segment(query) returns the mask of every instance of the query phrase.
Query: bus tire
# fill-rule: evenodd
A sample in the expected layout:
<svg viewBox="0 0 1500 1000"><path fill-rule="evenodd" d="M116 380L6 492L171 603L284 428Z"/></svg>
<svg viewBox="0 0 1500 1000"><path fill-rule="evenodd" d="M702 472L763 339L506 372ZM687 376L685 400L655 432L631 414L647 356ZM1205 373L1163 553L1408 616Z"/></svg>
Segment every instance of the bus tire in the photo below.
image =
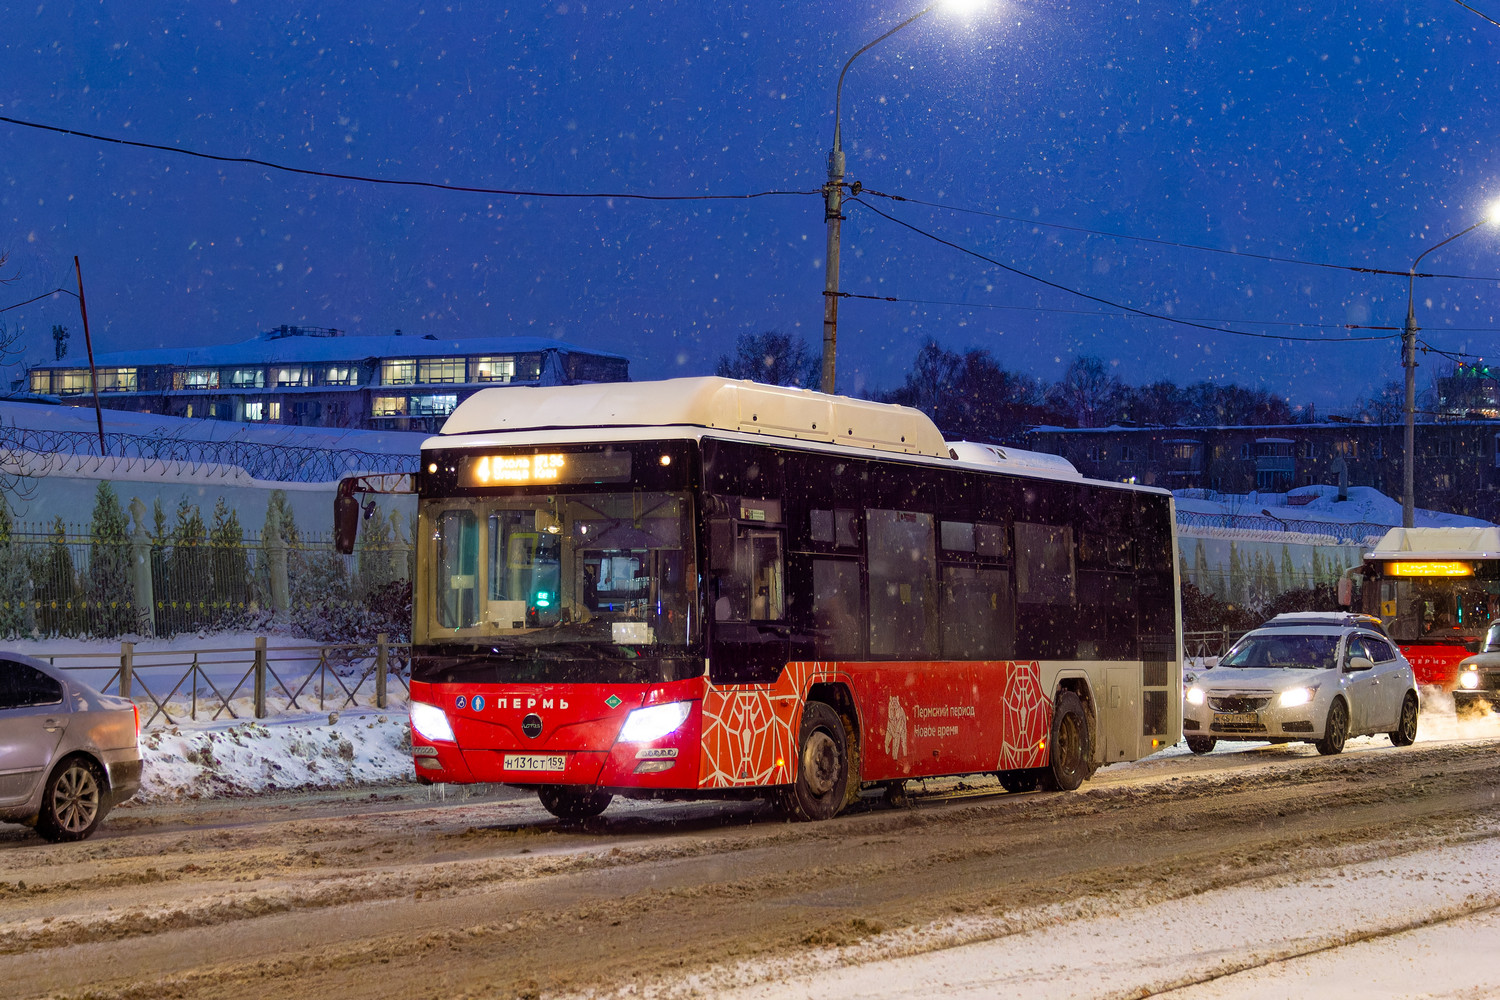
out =
<svg viewBox="0 0 1500 1000"><path fill-rule="evenodd" d="M798 770L796 782L782 793L781 802L784 812L799 820L826 820L836 815L845 806L850 778L847 733L838 713L825 702L809 701L804 705L798 744Z"/></svg>
<svg viewBox="0 0 1500 1000"><path fill-rule="evenodd" d="M1186 736L1186 745L1194 755L1202 755L1210 753L1216 746L1218 738L1211 736Z"/></svg>
<svg viewBox="0 0 1500 1000"><path fill-rule="evenodd" d="M1039 787L1042 781L1042 769L1016 769L995 772L997 779L1002 788L1011 793L1022 793L1034 791Z"/></svg>
<svg viewBox="0 0 1500 1000"><path fill-rule="evenodd" d="M1390 740L1393 745L1402 747L1412 745L1415 741L1418 725L1418 700L1415 693L1410 691L1405 695L1396 730L1388 734Z"/></svg>
<svg viewBox="0 0 1500 1000"><path fill-rule="evenodd" d="M538 794L542 805L550 813L561 820L574 821L592 818L602 813L612 801L613 795L593 788L550 785L539 787Z"/></svg>
<svg viewBox="0 0 1500 1000"><path fill-rule="evenodd" d="M1073 691L1063 690L1058 693L1054 706L1049 746L1049 765L1041 770L1041 788L1051 791L1073 790L1079 787L1088 775L1092 755L1087 720L1081 701Z"/></svg>
<svg viewBox="0 0 1500 1000"><path fill-rule="evenodd" d="M1335 755L1342 752L1348 735L1349 719L1348 709L1343 699L1335 699L1329 710L1323 737L1314 743L1320 755Z"/></svg>

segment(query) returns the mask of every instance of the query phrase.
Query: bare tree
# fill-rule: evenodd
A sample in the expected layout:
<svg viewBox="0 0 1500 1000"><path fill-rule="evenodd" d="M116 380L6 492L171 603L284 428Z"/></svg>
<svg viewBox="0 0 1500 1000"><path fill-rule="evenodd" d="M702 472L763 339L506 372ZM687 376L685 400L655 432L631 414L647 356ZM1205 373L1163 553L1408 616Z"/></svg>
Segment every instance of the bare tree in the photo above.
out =
<svg viewBox="0 0 1500 1000"><path fill-rule="evenodd" d="M762 383L816 389L820 381L821 358L814 355L806 342L774 330L756 334L741 334L737 340L735 355L721 355L714 373L723 377L747 379Z"/></svg>

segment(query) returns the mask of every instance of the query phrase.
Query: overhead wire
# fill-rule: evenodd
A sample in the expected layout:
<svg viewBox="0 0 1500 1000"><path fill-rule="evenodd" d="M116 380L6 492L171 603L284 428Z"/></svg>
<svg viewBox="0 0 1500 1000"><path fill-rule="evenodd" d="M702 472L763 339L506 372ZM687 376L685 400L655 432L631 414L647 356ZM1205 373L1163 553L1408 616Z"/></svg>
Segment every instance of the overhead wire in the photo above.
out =
<svg viewBox="0 0 1500 1000"><path fill-rule="evenodd" d="M1143 309L1092 294L1036 275L937 235L887 213L857 197L848 200L845 204L855 204L893 223L935 242L986 262L1007 272L1069 294L1135 315L1207 331L1251 338L1329 344L1338 344L1395 339L1396 335L1357 337L1348 337L1337 339L1306 337L1252 332L1185 319Z"/></svg>
<svg viewBox="0 0 1500 1000"><path fill-rule="evenodd" d="M878 191L867 187L861 187L858 194L867 194L917 205L965 214L971 214L1026 225L1215 254L1252 259L1275 263L1283 263L1368 274L1394 276L1408 278L1414 275L1408 270L1396 270L1334 263L1250 252L1101 230L1034 219L1026 219L985 210L930 201ZM1500 282L1500 276L1468 275L1416 272L1414 277L1423 278Z"/></svg>
<svg viewBox="0 0 1500 1000"><path fill-rule="evenodd" d="M774 196L797 196L820 195L822 191L771 190L739 194L659 195L623 192L564 192L494 188L429 181L378 177L295 167L258 158L221 155L185 148L103 135L0 115L0 122L101 142L172 153L217 162L255 165L287 173L370 184L421 188L470 193L526 197L568 199L620 199L654 201L746 200Z"/></svg>

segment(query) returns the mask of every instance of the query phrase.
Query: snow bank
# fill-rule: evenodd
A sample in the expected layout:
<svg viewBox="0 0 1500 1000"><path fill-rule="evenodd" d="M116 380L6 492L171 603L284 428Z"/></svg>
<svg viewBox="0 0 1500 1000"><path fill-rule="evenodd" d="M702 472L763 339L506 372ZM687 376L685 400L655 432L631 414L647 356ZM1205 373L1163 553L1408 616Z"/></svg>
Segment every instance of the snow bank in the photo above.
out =
<svg viewBox="0 0 1500 1000"><path fill-rule="evenodd" d="M405 712L358 711L200 724L184 724L143 733L141 743L144 766L140 801L153 801L253 795L273 791L340 788L414 780L409 726Z"/></svg>

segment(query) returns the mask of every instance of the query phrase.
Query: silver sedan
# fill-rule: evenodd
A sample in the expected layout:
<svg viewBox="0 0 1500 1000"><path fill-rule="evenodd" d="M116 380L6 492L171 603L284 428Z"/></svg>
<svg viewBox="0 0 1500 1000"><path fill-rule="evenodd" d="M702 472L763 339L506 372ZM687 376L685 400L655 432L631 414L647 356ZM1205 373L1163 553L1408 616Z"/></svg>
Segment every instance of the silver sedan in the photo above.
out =
<svg viewBox="0 0 1500 1000"><path fill-rule="evenodd" d="M27 824L50 842L86 839L114 805L136 794L143 770L139 748L139 712L128 699L102 694L37 658L0 652L0 821Z"/></svg>
<svg viewBox="0 0 1500 1000"><path fill-rule="evenodd" d="M1339 754L1348 737L1386 733L1393 745L1409 746L1416 738L1419 704L1415 680L1410 664L1386 637L1362 625L1280 625L1274 623L1244 635L1215 667L1193 670L1184 676L1183 730L1189 748L1195 753L1208 753L1219 741L1313 742L1321 754Z"/></svg>

